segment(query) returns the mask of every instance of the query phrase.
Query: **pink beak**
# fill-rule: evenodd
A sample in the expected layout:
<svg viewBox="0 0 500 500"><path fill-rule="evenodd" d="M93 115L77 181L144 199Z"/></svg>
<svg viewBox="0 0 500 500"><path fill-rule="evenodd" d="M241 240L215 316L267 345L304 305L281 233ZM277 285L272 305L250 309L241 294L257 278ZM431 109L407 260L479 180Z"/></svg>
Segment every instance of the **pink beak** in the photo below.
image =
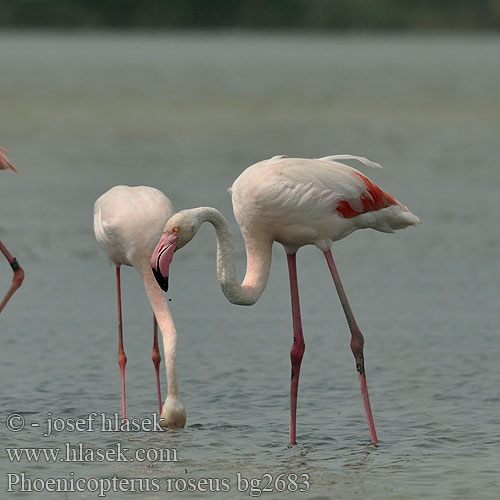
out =
<svg viewBox="0 0 500 500"><path fill-rule="evenodd" d="M178 232L172 232L170 233L163 233L152 255L151 262L152 271L160 287L166 292L168 288L169 267L178 244Z"/></svg>

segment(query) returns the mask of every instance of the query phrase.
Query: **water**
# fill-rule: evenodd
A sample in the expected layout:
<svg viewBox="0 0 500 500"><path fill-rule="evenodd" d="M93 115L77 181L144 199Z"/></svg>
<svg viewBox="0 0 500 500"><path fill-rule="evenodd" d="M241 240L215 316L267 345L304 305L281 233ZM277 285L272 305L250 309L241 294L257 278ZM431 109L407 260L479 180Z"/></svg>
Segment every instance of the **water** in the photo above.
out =
<svg viewBox="0 0 500 500"><path fill-rule="evenodd" d="M311 488L299 498L497 498L500 458L498 303L500 288L500 239L497 220L499 187L498 134L500 122L498 37L446 36L326 36L226 34L37 34L12 32L0 34L0 138L21 174L3 173L0 186L1 207L0 236L25 267L27 280L0 317L1 336L0 369L3 391L0 420L2 491L7 488L7 473L25 473L27 478L150 478L166 490L168 479L227 478L230 492L166 494L170 498L249 498L249 492L238 492L236 477L262 478L264 474L308 474ZM345 321L321 254L310 246L299 251L298 266L306 344L299 398L297 447L288 448L289 351L292 337L285 253L276 245L268 288L254 308L232 307L222 296L215 276L215 240L211 227L203 227L194 241L175 257L171 275L171 306L179 333L178 362L179 383L188 414L187 428L163 433L62 432L44 438L46 418L79 418L93 411L110 415L121 408L115 310L114 273L92 236L92 204L112 184L153 185L165 191L177 209L203 205L216 206L227 216L233 229L240 275L244 272L244 247L232 215L227 188L246 166L275 154L312 157L336 153L362 154L385 165L385 170L363 170L423 219L424 225L389 235L371 231L357 232L335 245L334 255L366 342L367 374L380 447L370 445ZM129 417L147 418L156 407L151 347L151 311L137 273L127 268L123 273ZM139 449L177 449L178 461L51 463L47 460L11 462L3 447L63 447L67 442L93 448L130 447L129 455ZM98 493L21 493L16 485L12 497L95 498ZM14 412L24 415L28 427L17 433L6 430L5 419ZM0 267L0 287L6 290L12 274L5 261ZM166 491L143 493L143 498L165 498ZM107 492L107 498L121 498L124 493ZM265 498L283 498L276 490Z"/></svg>

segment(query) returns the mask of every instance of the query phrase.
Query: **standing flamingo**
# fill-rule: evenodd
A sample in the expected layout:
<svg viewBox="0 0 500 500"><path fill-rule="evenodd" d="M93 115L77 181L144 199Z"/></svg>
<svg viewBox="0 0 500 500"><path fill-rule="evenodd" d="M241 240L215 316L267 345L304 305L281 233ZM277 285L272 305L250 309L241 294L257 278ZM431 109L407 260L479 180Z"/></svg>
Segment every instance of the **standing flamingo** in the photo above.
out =
<svg viewBox="0 0 500 500"><path fill-rule="evenodd" d="M168 426L184 427L186 420L186 411L178 390L175 362L177 336L176 329L163 293L156 283L150 268L150 256L161 234L165 223L173 213L173 208L169 199L160 191L152 187L140 186L135 187L115 186L98 198L94 206L94 229L97 240L116 267L116 275L118 306L119 346L118 361L120 366L122 385L122 415L126 419L125 388L125 367L127 360L123 345L122 311L121 302L120 265L126 265L135 267L142 279L154 313L154 337L152 358L156 373L159 410L162 418L161 425ZM162 410L159 370L161 358L158 348L157 333L157 321L162 332L167 378L167 397Z"/></svg>
<svg viewBox="0 0 500 500"><path fill-rule="evenodd" d="M217 274L223 293L232 304L251 305L257 301L266 286L270 269L273 241L283 244L287 255L290 283L294 341L291 351L290 432L290 443L296 444L296 410L300 369L305 347L302 329L296 269L296 252L301 246L312 244L318 247L324 254L351 331L351 349L354 355L372 442L378 444L367 388L363 354L364 341L347 299L330 250L332 243L361 228L370 228L389 233L421 222L407 208L357 170L335 160L354 159L370 166L381 167L365 158L349 155L338 155L317 159L306 159L277 156L250 166L236 179L231 189L234 215L240 227L245 243L247 255L247 270L242 284L238 280L235 267L234 249L228 223L215 208L203 207L182 211L173 216L165 226L163 234L152 256L151 263L156 279L165 291L168 287L169 266L175 251L188 243L194 236L203 222L210 222L215 228L217 239Z"/></svg>
<svg viewBox="0 0 500 500"><path fill-rule="evenodd" d="M8 291L0 303L0 314L9 300L15 292L21 285L24 279L24 271L19 264L15 257L14 258L0 239L0 250L8 261L13 271L13 281ZM5 170L9 168L15 172L17 172L4 153L10 153L7 149L0 147L0 170Z"/></svg>

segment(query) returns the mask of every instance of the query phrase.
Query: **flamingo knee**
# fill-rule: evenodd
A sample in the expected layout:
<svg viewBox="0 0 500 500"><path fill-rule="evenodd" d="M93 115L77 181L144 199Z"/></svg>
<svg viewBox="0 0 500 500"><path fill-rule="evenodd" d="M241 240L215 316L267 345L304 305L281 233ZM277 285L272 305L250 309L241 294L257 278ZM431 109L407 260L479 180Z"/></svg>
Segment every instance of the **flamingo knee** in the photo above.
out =
<svg viewBox="0 0 500 500"><path fill-rule="evenodd" d="M5 254L14 273L12 282L6 294L3 298L0 303L0 312L3 310L7 303L15 292L19 289L22 284L24 280L25 275L24 271L16 259L11 256L6 249L2 243L1 251Z"/></svg>
<svg viewBox="0 0 500 500"><path fill-rule="evenodd" d="M350 344L351 350L355 358L357 371L362 375L364 374L364 356L363 352L364 348L364 338L360 330L356 329L352 334L351 340Z"/></svg>
<svg viewBox="0 0 500 500"><path fill-rule="evenodd" d="M25 274L23 269L19 264L16 258L10 263L10 265L14 273L12 285L12 292L16 291L22 284L24 280Z"/></svg>
<svg viewBox="0 0 500 500"><path fill-rule="evenodd" d="M292 348L290 352L290 356L292 368L292 375L291 373L292 378L300 372L301 364L305 350L305 343L303 339L298 340L294 340Z"/></svg>
<svg viewBox="0 0 500 500"><path fill-rule="evenodd" d="M152 360L154 364L155 368L159 368L161 361L161 356L157 347L156 346L156 350L154 350L152 356Z"/></svg>
<svg viewBox="0 0 500 500"><path fill-rule="evenodd" d="M15 287L16 291L22 284L24 280L25 276L24 270L23 270L20 266L17 271L14 272L13 283Z"/></svg>
<svg viewBox="0 0 500 500"><path fill-rule="evenodd" d="M124 351L120 351L118 355L118 363L120 367L120 369L125 370L125 367L128 359Z"/></svg>

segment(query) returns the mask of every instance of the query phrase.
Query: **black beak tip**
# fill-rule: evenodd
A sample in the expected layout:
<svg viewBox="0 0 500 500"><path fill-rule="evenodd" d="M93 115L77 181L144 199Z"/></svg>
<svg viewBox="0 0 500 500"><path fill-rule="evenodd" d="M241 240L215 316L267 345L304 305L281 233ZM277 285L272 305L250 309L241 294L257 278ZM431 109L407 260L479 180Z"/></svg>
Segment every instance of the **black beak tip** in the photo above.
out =
<svg viewBox="0 0 500 500"><path fill-rule="evenodd" d="M168 292L169 280L168 276L164 277L157 269L153 268L152 267L152 271L157 282L160 287L164 292Z"/></svg>

